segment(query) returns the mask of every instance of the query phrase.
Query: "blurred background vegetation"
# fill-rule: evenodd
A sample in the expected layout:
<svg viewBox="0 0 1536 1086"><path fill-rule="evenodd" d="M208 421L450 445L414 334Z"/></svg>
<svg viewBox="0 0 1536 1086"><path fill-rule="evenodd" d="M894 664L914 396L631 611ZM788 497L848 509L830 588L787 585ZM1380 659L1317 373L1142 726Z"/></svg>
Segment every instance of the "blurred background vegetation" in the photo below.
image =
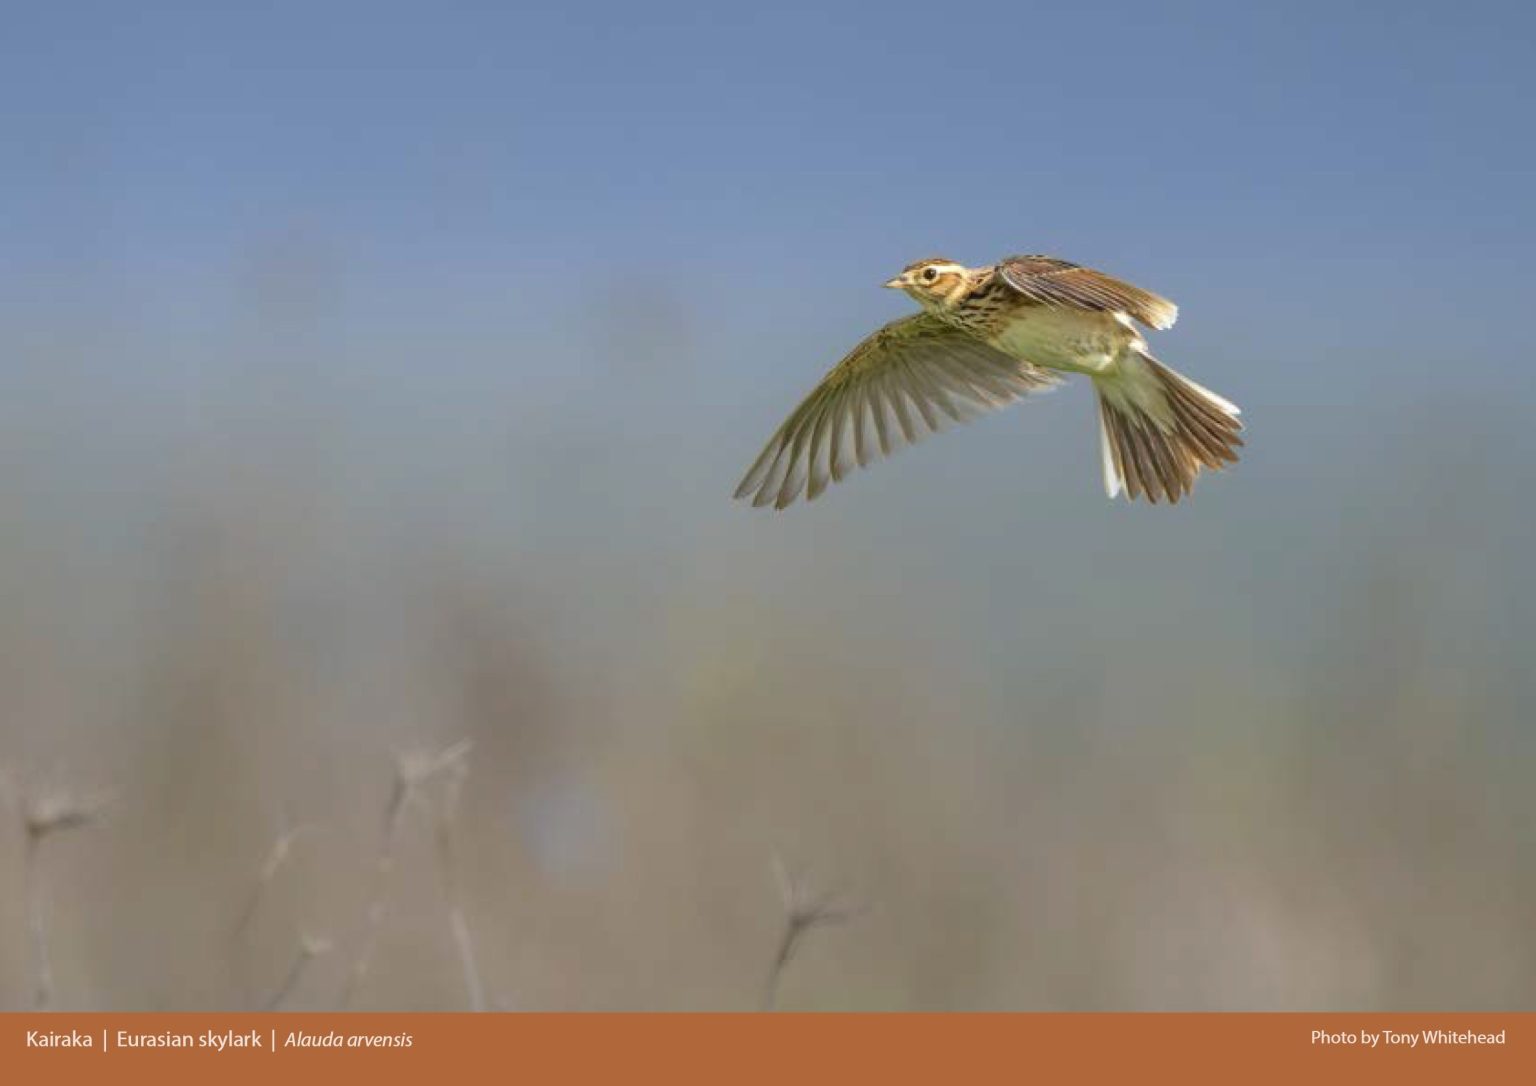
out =
<svg viewBox="0 0 1536 1086"><path fill-rule="evenodd" d="M977 7L1000 31L986 36L897 11L545 10L329 6L252 13L147 5L140 14L19 12L5 46L0 252L0 671L0 1007L743 1009L757 1007L787 920L775 867L854 916L808 930L776 984L776 1005L811 1009L1474 1009L1536 1005L1536 708L1532 394L1522 321L1531 295L1533 150L1510 139L1533 87L1523 11L1361 9L1300 30L1291 15ZM1249 455L1174 510L1104 501L1088 390L1074 387L924 444L782 515L732 505L730 488L796 398L849 345L904 305L877 283L934 249L976 263L1016 250L1054 250L1170 294L1184 313L1158 353L1245 407ZM1002 70L1018 85L1005 118L993 111ZM1021 65L1008 37L1053 45ZM1127 94L1161 122L1127 124Z"/></svg>

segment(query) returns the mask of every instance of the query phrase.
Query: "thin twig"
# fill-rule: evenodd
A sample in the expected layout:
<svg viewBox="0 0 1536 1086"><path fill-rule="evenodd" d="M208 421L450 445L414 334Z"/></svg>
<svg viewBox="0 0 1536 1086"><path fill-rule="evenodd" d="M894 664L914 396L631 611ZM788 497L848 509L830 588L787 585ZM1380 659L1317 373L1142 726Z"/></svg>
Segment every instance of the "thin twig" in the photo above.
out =
<svg viewBox="0 0 1536 1086"><path fill-rule="evenodd" d="M330 952L333 944L321 937L301 936L297 952L283 981L265 1003L264 1009L268 1011L277 1010L298 986L307 967L314 959Z"/></svg>
<svg viewBox="0 0 1536 1086"><path fill-rule="evenodd" d="M394 853L406 803L409 797L409 787L400 773L397 763L397 774L386 814L383 841L375 866L373 890L367 907L365 932L362 945L350 971L339 1003L343 1009L349 1006L356 989L369 971L385 912L387 884L394 864Z"/></svg>
<svg viewBox="0 0 1536 1086"><path fill-rule="evenodd" d="M100 821L108 802L106 795L81 795L59 788L48 788L22 801L21 812L25 836L23 881L26 889L28 938L32 949L35 1009L44 1010L51 1006L54 990L54 980L47 923L47 894L41 866L41 850L44 840L54 834L92 825Z"/></svg>
<svg viewBox="0 0 1536 1086"><path fill-rule="evenodd" d="M776 1007L782 974L798 950L803 940L813 928L843 924L867 912L866 907L842 904L829 894L810 891L807 886L789 873L777 854L772 864L784 911L785 923L764 985L761 1007L766 1012Z"/></svg>
<svg viewBox="0 0 1536 1086"><path fill-rule="evenodd" d="M478 1012L485 1010L484 992L470 932L463 910L453 846L453 830L456 820L460 795L468 770L467 760L460 758L447 772L435 819L435 832L440 870L448 913L449 928L457 951L471 1011Z"/></svg>
<svg viewBox="0 0 1536 1086"><path fill-rule="evenodd" d="M34 1009L47 1010L52 1000L53 979L46 922L46 900L42 877L38 864L38 855L41 838L28 831L26 838L24 856L24 881L26 888L27 920L28 939L32 950L34 985Z"/></svg>
<svg viewBox="0 0 1536 1086"><path fill-rule="evenodd" d="M237 938L243 933L255 915L270 885L281 868L288 860L294 843L299 837L315 828L312 824L301 824L280 834L275 840L262 865L245 907L234 929L233 936Z"/></svg>
<svg viewBox="0 0 1536 1086"><path fill-rule="evenodd" d="M464 762L472 745L467 738L435 752L396 754L394 785L386 808L382 845L375 865L374 884L367 909L363 941L340 996L341 1009L349 1007L357 990L369 972L387 910L387 892L401 829L409 807L418 800L421 787L436 775Z"/></svg>

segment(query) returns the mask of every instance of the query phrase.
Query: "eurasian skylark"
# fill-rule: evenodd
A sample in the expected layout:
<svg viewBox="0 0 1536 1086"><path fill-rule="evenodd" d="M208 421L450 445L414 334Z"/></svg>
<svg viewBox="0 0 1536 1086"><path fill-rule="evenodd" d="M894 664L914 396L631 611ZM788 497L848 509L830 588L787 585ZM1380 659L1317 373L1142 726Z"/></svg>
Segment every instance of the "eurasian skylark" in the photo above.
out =
<svg viewBox="0 0 1536 1086"><path fill-rule="evenodd" d="M920 260L883 285L907 292L923 310L891 322L864 340L830 371L781 426L738 486L734 496L783 509L803 493L811 500L850 471L944 426L1002 407L1060 382L1063 372L1089 375L1097 390L1104 485L1108 494L1175 502L1190 491L1201 468L1218 469L1237 460L1241 426L1238 407L1156 361L1136 324L1160 330L1173 326L1178 308L1166 299L1104 274L1050 256L1028 255L973 269L940 257Z"/></svg>

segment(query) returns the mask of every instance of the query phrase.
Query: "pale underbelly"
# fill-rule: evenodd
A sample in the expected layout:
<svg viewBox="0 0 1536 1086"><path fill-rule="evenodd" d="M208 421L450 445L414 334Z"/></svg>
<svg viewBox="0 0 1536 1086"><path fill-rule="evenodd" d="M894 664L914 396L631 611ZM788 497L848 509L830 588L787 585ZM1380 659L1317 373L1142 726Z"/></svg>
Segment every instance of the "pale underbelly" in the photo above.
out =
<svg viewBox="0 0 1536 1086"><path fill-rule="evenodd" d="M1136 334L1108 313L1043 307L1028 311L1016 319L1001 333L992 339L993 345L1013 356L1040 366L1085 373L1101 373L1113 367L1127 346L1137 338Z"/></svg>

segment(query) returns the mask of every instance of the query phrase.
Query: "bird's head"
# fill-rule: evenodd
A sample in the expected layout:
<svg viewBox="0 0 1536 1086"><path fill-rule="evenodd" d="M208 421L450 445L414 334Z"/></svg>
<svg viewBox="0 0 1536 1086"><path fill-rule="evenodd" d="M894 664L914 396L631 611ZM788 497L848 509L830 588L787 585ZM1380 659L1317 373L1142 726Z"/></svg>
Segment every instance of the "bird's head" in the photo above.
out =
<svg viewBox="0 0 1536 1086"><path fill-rule="evenodd" d="M956 302L968 286L970 271L964 266L946 258L934 257L918 261L905 268L901 274L884 283L887 288L903 290L926 308L933 309L948 307Z"/></svg>

